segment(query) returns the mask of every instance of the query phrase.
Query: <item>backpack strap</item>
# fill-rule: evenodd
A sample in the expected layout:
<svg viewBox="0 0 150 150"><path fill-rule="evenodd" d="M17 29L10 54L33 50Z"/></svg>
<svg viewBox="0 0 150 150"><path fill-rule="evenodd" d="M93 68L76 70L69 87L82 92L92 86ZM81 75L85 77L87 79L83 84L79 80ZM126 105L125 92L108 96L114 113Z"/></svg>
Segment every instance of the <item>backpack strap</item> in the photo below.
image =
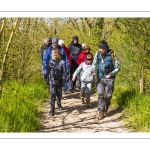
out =
<svg viewBox="0 0 150 150"><path fill-rule="evenodd" d="M114 52L112 50L111 54L111 58L113 63L114 63ZM98 52L97 54L97 61L98 59Z"/></svg>
<svg viewBox="0 0 150 150"><path fill-rule="evenodd" d="M114 65L114 52L112 50L111 57L113 63Z"/></svg>

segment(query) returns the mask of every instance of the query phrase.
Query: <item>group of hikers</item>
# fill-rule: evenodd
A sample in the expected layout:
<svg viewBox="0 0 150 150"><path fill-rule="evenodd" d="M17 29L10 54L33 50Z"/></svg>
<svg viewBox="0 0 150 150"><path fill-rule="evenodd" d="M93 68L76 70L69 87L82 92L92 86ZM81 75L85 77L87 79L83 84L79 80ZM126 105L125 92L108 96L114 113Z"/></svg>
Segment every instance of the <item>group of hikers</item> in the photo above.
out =
<svg viewBox="0 0 150 150"><path fill-rule="evenodd" d="M98 49L94 56L91 52L90 46L86 44L80 44L78 36L73 36L70 44L66 48L64 40L59 40L55 37L51 38L46 38L40 50L40 54L42 66L42 73L45 80L49 88L50 94L50 110L49 114L54 117L55 111L55 101L57 101L58 110L62 111L63 109L61 102L62 98L62 92L67 95L66 91L75 92L75 88L80 88L80 93L81 103L86 105L88 108L90 105L90 98L92 85L96 86L98 94L98 118L103 119L108 110L108 108L111 103L112 94L114 89L114 82L116 74L119 72L120 68L116 55L111 49L108 45L107 41L101 40L98 44Z"/></svg>

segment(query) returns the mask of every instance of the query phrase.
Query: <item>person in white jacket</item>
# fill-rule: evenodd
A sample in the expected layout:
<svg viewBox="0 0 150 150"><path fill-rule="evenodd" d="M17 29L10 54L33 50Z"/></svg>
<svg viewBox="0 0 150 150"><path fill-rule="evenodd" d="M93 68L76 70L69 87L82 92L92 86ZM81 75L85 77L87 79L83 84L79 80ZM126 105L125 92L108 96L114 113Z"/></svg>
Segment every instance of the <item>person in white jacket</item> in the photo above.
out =
<svg viewBox="0 0 150 150"><path fill-rule="evenodd" d="M90 105L90 98L91 92L92 82L95 81L95 76L93 76L92 65L93 60L93 56L92 54L88 54L86 57L86 58L85 62L82 62L76 70L73 75L72 80L74 82L78 74L81 72L81 89L80 93L81 99L81 103L84 104L85 102L85 97L86 99L86 106L89 107ZM86 95L85 93L86 91Z"/></svg>

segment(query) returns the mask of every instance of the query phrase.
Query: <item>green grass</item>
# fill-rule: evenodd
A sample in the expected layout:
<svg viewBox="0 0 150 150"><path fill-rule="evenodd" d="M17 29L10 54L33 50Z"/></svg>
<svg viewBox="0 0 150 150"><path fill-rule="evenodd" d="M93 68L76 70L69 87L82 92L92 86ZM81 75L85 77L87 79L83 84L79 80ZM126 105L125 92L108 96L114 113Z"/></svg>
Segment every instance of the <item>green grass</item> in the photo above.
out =
<svg viewBox="0 0 150 150"><path fill-rule="evenodd" d="M0 100L0 132L34 132L38 130L38 129L41 125L39 122L41 115L40 117L41 105L42 103L48 100L48 89L45 84L43 79L42 78L35 82L31 82L27 83L24 85L19 81L8 81L4 83L3 87L4 87Z"/></svg>
<svg viewBox="0 0 150 150"><path fill-rule="evenodd" d="M114 103L123 109L124 119L124 121L128 123L128 126L135 130L133 131L140 132L149 132L150 130L150 95L143 94L139 94L137 91L133 90L123 87L117 87L115 91L114 90L114 94L113 98L114 100L113 104Z"/></svg>

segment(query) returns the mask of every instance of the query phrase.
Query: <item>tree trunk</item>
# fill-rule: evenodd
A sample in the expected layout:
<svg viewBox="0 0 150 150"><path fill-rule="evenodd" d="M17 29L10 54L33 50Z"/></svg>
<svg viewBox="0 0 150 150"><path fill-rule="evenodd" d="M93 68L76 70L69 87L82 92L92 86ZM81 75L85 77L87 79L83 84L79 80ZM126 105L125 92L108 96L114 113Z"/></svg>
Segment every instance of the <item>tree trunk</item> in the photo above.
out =
<svg viewBox="0 0 150 150"><path fill-rule="evenodd" d="M3 59L1 68L0 73L0 93L2 93L2 86L3 88L2 83L2 79L4 71L4 67L6 59L9 49L10 44L15 30L18 22L18 17L17 19L13 29L9 38L9 40L6 47L5 53Z"/></svg>
<svg viewBox="0 0 150 150"><path fill-rule="evenodd" d="M140 81L140 93L143 93L144 89L144 78L142 76L139 81Z"/></svg>
<svg viewBox="0 0 150 150"><path fill-rule="evenodd" d="M1 45L1 39L3 32L5 22L5 18L3 18L2 21L2 23L0 31L0 47Z"/></svg>

